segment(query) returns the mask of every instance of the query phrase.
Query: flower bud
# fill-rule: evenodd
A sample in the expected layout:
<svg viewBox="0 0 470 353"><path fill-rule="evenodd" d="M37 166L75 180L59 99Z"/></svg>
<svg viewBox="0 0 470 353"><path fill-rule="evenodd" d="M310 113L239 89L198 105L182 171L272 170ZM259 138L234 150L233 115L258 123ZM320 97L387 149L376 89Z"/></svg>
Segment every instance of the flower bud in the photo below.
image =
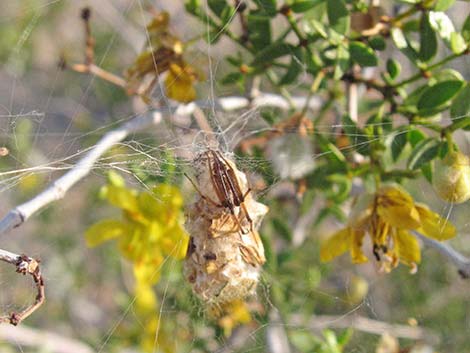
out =
<svg viewBox="0 0 470 353"><path fill-rule="evenodd" d="M433 177L433 182L434 188L439 196L445 201L455 203L462 203L470 199L470 162L467 156L466 156L460 152L450 152L444 159L435 161L435 171Z"/></svg>

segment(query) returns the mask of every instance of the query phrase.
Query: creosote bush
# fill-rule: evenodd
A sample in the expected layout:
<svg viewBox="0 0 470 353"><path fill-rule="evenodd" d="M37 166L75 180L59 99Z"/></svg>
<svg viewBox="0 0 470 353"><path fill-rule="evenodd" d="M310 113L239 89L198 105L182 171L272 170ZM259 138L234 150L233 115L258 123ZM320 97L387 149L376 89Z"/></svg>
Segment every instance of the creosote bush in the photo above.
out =
<svg viewBox="0 0 470 353"><path fill-rule="evenodd" d="M220 90L246 96L260 117L250 132L243 124L237 145L225 146L225 133L214 113L224 115L219 96L208 111L192 109L191 123L181 129L172 119L167 121L179 134L194 128L194 142L200 133L209 142L195 152L199 157L187 164L174 148L165 150L161 159L169 162L157 174L139 168L138 161L128 168L148 189L132 189L118 172L109 172L107 184L100 189L100 198L121 211L118 217L100 220L87 229L85 239L90 248L115 240L120 256L132 265L135 327L122 326L118 331L129 345L139 345L144 352L215 351L245 328L254 339L233 350L267 351L274 326L280 327L289 345L300 352L337 353L357 349L380 352L414 352L415 342L400 342L383 331L380 343L356 339L354 328L336 332L319 325L322 332L303 332L315 326L315 315L329 314L328 309L354 312L365 301L371 287L367 281L372 272L395 279L398 287L413 274L417 283L428 275L427 252L421 252L423 241L441 249L453 263L460 263L444 241L465 236L430 198L424 200L413 189L419 182L450 206L470 200L470 165L461 136L470 129L470 84L464 77L469 74L451 67L470 54L470 14L459 24L453 22L451 14L460 2L449 0L364 1L360 0L186 0L184 15L200 22L192 38L182 39L170 13L151 8L145 44L132 62L121 68L122 77L95 62L94 18L92 8L82 11L86 45L84 60L62 61L63 68L96 76L120 88L149 109L174 113L177 107L193 108L206 100L205 78L212 78L211 94ZM221 70L196 66L191 56L197 45L206 45L222 57ZM319 293L326 293L339 282L348 284L339 306L332 308ZM329 271L340 271L346 251L355 265L370 263L328 280ZM263 94L284 104L273 107L254 104ZM440 256L439 270L452 264ZM399 263L408 266L407 277L401 275ZM439 331L439 322L433 318L427 322ZM164 315L163 301L175 314ZM165 269L168 258L179 264ZM458 268L463 277L470 275L467 269ZM162 291L161 278L169 279ZM439 349L447 352L444 342ZM257 340L264 339L260 349Z"/></svg>

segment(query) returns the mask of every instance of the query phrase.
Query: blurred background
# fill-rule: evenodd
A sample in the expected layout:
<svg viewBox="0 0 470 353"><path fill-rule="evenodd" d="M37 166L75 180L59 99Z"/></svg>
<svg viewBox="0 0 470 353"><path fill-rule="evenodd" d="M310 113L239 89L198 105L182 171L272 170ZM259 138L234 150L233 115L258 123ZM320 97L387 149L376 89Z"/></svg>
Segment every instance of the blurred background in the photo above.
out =
<svg viewBox="0 0 470 353"><path fill-rule="evenodd" d="M353 267L346 256L330 264L320 264L318 257L319 241L341 225L328 219L313 231L308 230L302 248L287 247L294 224L289 224L290 201L272 197L289 191L290 186L272 174L273 185L260 193L262 200L268 200L271 212L260 233L277 256L275 269L268 258L256 299L249 304L252 314L251 321L226 335L206 313L183 279L181 262L173 259L165 262L156 292L161 304L158 313L171 347L163 350L181 352L279 352L270 347L274 336L288 335L294 350L320 352L308 347L326 347L325 342L349 338L344 352L436 352L457 353L470 351L470 282L461 278L454 267L432 249L423 248L423 261L417 274L411 275L404 266L387 275L378 273L373 263ZM185 13L183 1L103 0L74 1L4 0L1 5L0 22L0 147L8 147L9 155L0 158L0 216L5 215L14 206L29 199L70 168L87 148L94 145L105 132L146 109L141 100L127 96L122 89L88 75L58 68L62 57L69 63L83 62L85 33L79 11L87 5L92 11L91 25L96 42L95 59L99 66L120 75L133 61L146 41L145 26L151 18L150 6L171 13L171 27L179 37L188 40L204 34L204 26ZM41 259L47 288L47 302L18 328L0 325L0 352L141 352L143 325L133 307L134 298L132 268L121 256L112 242L90 249L85 245L84 234L91 224L106 217L119 217L121 213L99 197L109 171L119 169L130 187L140 191L157 182L182 183L182 173L194 148L195 131L190 121L181 119L178 131L171 124L161 125L153 131L135 135L106 155L88 177L69 191L66 198L49 206L21 227L0 238L0 248ZM220 85L216 80L229 71L223 58L234 46L224 39L212 46L196 41L190 62L207 75L197 86L199 99L211 102L212 88L216 96L239 95L237 87ZM417 200L423 200L439 213L450 218L459 229L459 236L450 242L460 251L470 254L468 204L448 208L422 180L407 184L407 188ZM17 276L9 265L0 263L0 312L6 313L23 308L34 299L34 287L29 278ZM249 123L236 131L245 137L262 126L261 111L254 109L241 121ZM468 2L458 2L449 15L459 24L469 12ZM266 161L253 159L241 162L256 178L266 166ZM453 66L468 79L470 62L464 57ZM192 201L193 189L184 182L182 189L186 203ZM462 134L459 141L461 148L468 153L468 137ZM221 115L218 121L223 129L234 117ZM282 318L274 315L274 306L282 313ZM399 339L401 351L392 337Z"/></svg>

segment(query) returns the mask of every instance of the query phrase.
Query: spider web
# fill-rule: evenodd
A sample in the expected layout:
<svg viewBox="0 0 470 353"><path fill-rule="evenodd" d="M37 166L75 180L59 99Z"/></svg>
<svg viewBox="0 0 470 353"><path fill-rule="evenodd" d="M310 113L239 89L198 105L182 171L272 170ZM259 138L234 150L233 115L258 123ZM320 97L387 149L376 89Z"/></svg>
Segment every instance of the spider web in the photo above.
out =
<svg viewBox="0 0 470 353"><path fill-rule="evenodd" d="M152 175L170 182L180 180L184 171L191 171L191 158L215 139L223 152L230 153L244 140L261 132L274 131L262 117L265 112L287 116L285 111L256 107L229 112L220 111L215 98L234 91L218 84L216 79L227 70L222 60L226 52L234 48L222 38L220 43L206 45L202 40L188 64L202 66L208 73L207 81L199 84L200 97L208 96L203 113L213 130L213 135L204 134L190 116L177 116L147 132L131 136L113 149L113 154L103 156L91 171L91 176L69 191L66 198L40 212L19 229L2 238L2 248L43 259L48 302L24 324L39 330L55 332L88 344L94 352L125 351L121 329L136 324L131 272L111 243L96 249L86 249L82 235L91 223L117 212L92 198L110 170L121 172L132 187L142 190L150 188L155 180L147 179L142 175ZM423 249L424 261L417 276L409 276L403 268L388 276L378 274L372 263L353 269L343 257L329 267L319 266L318 260L307 260L317 254L318 234L340 228L339 222L327 221L323 227L308 235L303 246L286 255L285 276L274 277L269 267L263 275L257 295L262 307L253 324L235 329L231 336L224 337L207 316L201 303L189 296L183 304L177 301L182 281L177 274L182 264L170 257L166 258L157 290L160 303L159 312L155 313L162 320L182 322L178 328L192 325L192 331L186 341L177 342L178 352L216 351L221 352L280 352L267 337L286 334L297 343L314 334L321 338L321 329L359 315L382 321L405 324L410 317L436 330L441 326L449 326L441 332L441 346L449 353L461 349L452 337L453 331L463 336L469 327L468 288L456 278L455 271L429 250ZM10 46L0 48L1 67L0 72L0 145L8 146L10 153L0 164L1 214L29 198L72 167L98 140L104 133L132 119L147 108L131 98L124 97L120 90L89 76L58 70L55 64L64 48L78 58L82 58L82 37L78 15L81 2L58 1L7 1L0 19L0 28L12 37ZM97 63L103 67L119 67L115 61L130 63L136 54L136 42L144 43L148 16L145 1L96 1L86 3L95 11L92 24L97 33ZM33 300L34 286L2 264L0 268L0 312L20 310ZM409 184L417 199L424 201L446 218L452 219L458 226L460 234L466 234L469 224L465 216L468 206L448 207L438 200L427 185L420 181ZM210 29L184 22L188 20L180 4L156 1L156 8L168 10L172 16L172 26L184 38L192 38L196 28L207 35ZM256 156L237 159L238 167L256 177L271 163L276 164L276 146L272 146L271 161ZM377 341L377 336L356 331L348 352L371 352ZM277 193L293 192L276 171L270 173L273 183L257 193L267 200ZM281 305L272 301L273 293L280 290L290 294L291 312L282 312L286 317L274 317ZM335 115L314 127L323 134L339 134L343 126ZM0 344L11 351L36 351L22 338ZM368 283L368 294L355 301L352 297L357 292L358 279ZM315 163L323 153L306 155L297 150L300 162ZM330 317L322 328L315 327L315 315ZM159 85L153 94L164 101L163 88ZM260 318L263 311L273 312L270 322ZM281 254L286 241L280 240L274 245ZM454 244L466 251L463 237ZM353 143L341 148L347 151L358 145ZM463 145L468 150L465 136L461 136ZM284 280L291 275L298 283ZM138 343L133 341L130 346L138 350ZM299 217L286 209L286 215ZM51 22L59 29L54 31Z"/></svg>

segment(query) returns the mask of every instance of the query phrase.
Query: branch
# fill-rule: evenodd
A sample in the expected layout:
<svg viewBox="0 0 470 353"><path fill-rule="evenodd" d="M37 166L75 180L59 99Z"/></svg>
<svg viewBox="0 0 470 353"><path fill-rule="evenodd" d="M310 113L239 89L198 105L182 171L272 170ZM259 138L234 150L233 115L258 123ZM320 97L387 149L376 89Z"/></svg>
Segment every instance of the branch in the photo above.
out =
<svg viewBox="0 0 470 353"><path fill-rule="evenodd" d="M34 303L33 303L20 312L12 312L12 314L0 316L0 323L6 322L16 326L18 324L29 316L42 305L45 299L44 284L39 265L39 261L36 260L25 255L19 255L0 249L0 261L2 261L14 265L17 273L26 274L30 274L34 280L37 290L37 294Z"/></svg>
<svg viewBox="0 0 470 353"><path fill-rule="evenodd" d="M308 328L314 331L321 331L327 328L352 328L359 331L380 335L387 333L395 337L417 340L423 340L431 344L435 344L439 342L439 337L433 332L423 328L406 325L394 324L376 320L357 315L337 316L321 315L319 316L314 316L307 324ZM299 315L295 315L291 324L298 326L302 326L303 318Z"/></svg>
<svg viewBox="0 0 470 353"><path fill-rule="evenodd" d="M12 229L21 225L35 213L50 203L63 198L67 191L80 180L88 174L97 160L113 146L123 140L130 134L143 129L151 125L156 125L162 121L162 111L155 110L145 115L139 116L122 125L122 126L105 134L97 144L70 170L51 184L48 188L37 195L32 199L18 206L9 212L4 218L0 220L0 234L6 233Z"/></svg>
<svg viewBox="0 0 470 353"><path fill-rule="evenodd" d="M93 353L93 349L87 345L79 341L46 331L33 329L25 326L15 327L4 325L0 327L0 341L5 342L9 342L16 347L25 346L30 347L34 347L36 351L46 351L52 353Z"/></svg>
<svg viewBox="0 0 470 353"><path fill-rule="evenodd" d="M457 268L459 273L462 277L466 279L470 278L470 259L460 253L450 246L449 244L437 241L433 239L427 237L417 232L413 232L417 237L423 241L423 243L430 247L435 248L442 255L448 258Z"/></svg>

